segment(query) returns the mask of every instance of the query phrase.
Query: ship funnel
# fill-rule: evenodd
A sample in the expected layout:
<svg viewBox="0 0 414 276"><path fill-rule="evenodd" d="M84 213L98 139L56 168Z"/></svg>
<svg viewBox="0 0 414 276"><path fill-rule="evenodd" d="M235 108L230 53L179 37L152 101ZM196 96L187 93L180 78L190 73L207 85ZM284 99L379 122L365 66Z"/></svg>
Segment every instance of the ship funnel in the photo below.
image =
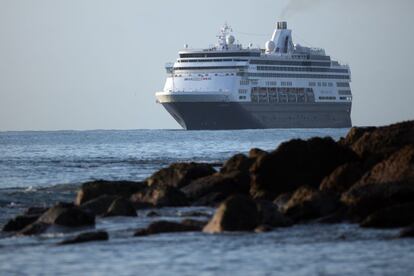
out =
<svg viewBox="0 0 414 276"><path fill-rule="evenodd" d="M277 22L277 29L278 29L282 30L287 29L287 22L285 21L279 21L281 22Z"/></svg>

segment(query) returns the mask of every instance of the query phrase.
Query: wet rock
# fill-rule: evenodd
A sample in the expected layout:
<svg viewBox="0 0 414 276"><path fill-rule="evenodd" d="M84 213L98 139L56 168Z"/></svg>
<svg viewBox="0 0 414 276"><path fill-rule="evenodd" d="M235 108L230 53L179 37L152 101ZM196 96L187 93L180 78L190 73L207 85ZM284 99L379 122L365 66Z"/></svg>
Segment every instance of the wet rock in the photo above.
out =
<svg viewBox="0 0 414 276"><path fill-rule="evenodd" d="M59 243L60 245L64 245L82 243L96 241L106 241L110 238L109 237L108 233L104 231L99 231L95 232L90 232L82 233L73 238L69 239L67 239Z"/></svg>
<svg viewBox="0 0 414 276"><path fill-rule="evenodd" d="M364 133L357 139L353 138L353 139L347 137L345 140L358 155L365 160L366 167L370 167L382 160L387 158L396 151L409 144L414 145L414 121L408 121L391 125L362 131ZM352 142L348 140L353 140Z"/></svg>
<svg viewBox="0 0 414 276"><path fill-rule="evenodd" d="M343 222L349 221L348 215L347 212L347 208L344 208L342 207L335 212L326 216L321 217L319 218L314 221L315 223L328 224L342 223Z"/></svg>
<svg viewBox="0 0 414 276"><path fill-rule="evenodd" d="M164 233L185 232L192 232L201 231L201 227L193 222L181 222L181 223L169 221L158 221L151 223L146 229L140 229L135 232L134 236L144 236Z"/></svg>
<svg viewBox="0 0 414 276"><path fill-rule="evenodd" d="M147 184L144 182L118 181L110 181L98 180L96 181L88 182L83 184L77 194L76 201L75 200L76 205L80 205L86 202L104 195L118 196L128 198L133 194L137 192L146 188Z"/></svg>
<svg viewBox="0 0 414 276"><path fill-rule="evenodd" d="M155 211L151 211L147 213L146 216L149 217L157 217L161 216L160 213L159 213Z"/></svg>
<svg viewBox="0 0 414 276"><path fill-rule="evenodd" d="M412 224L412 225L401 230L399 236L401 238L414 238L414 224Z"/></svg>
<svg viewBox="0 0 414 276"><path fill-rule="evenodd" d="M341 199L350 209L351 214L363 218L376 211L390 206L410 202L414 202L414 145L409 145L396 152L387 159L374 166L369 173L367 173L354 185L345 193L342 195Z"/></svg>
<svg viewBox="0 0 414 276"><path fill-rule="evenodd" d="M42 215L41 215L37 221L38 222L47 224L52 225L52 224L69 227L77 227L93 225L95 224L95 217L93 214L84 211L78 207L74 207L70 205L66 205L58 204L47 211Z"/></svg>
<svg viewBox="0 0 414 276"><path fill-rule="evenodd" d="M220 171L220 173L224 174L236 171L245 172L249 173L249 169L252 163L253 163L253 159L248 158L246 155L242 154L236 154L226 161Z"/></svg>
<svg viewBox="0 0 414 276"><path fill-rule="evenodd" d="M252 185L250 192L254 198L272 200L280 194L296 190L299 186L308 185L317 188L324 177L330 174L334 169L343 164L353 162L358 159L357 155L350 149L337 143L332 138L313 138L306 141L296 139L283 143L274 151L258 159L251 167Z"/></svg>
<svg viewBox="0 0 414 276"><path fill-rule="evenodd" d="M389 228L404 227L409 225L414 222L414 202L409 203L396 205L386 208L377 211L367 217L361 224L362 227L381 228Z"/></svg>
<svg viewBox="0 0 414 276"><path fill-rule="evenodd" d="M37 215L39 216L45 212L50 208L48 207L29 207L25 212L24 214L27 215Z"/></svg>
<svg viewBox="0 0 414 276"><path fill-rule="evenodd" d="M223 174L219 173L198 179L192 182L192 183L181 189L190 201L192 201L194 205L203 206L215 206L231 195L238 194L248 194L250 177L243 172L235 171L234 172Z"/></svg>
<svg viewBox="0 0 414 276"><path fill-rule="evenodd" d="M275 204L278 208L278 210L282 210L283 208L290 199L292 197L293 193L294 192L287 192L289 193L284 193L279 195L274 199L273 204Z"/></svg>
<svg viewBox="0 0 414 276"><path fill-rule="evenodd" d="M273 230L273 228L271 226L267 225L261 225L257 226L254 230L254 232L259 233L269 232Z"/></svg>
<svg viewBox="0 0 414 276"><path fill-rule="evenodd" d="M185 212L179 212L178 215L182 217L211 217L211 214L207 212L197 211L189 211Z"/></svg>
<svg viewBox="0 0 414 276"><path fill-rule="evenodd" d="M340 166L334 170L331 174L324 178L320 186L320 191L330 192L340 194L346 191L362 177L365 172L363 168L363 164L359 162L352 163L348 163Z"/></svg>
<svg viewBox="0 0 414 276"><path fill-rule="evenodd" d="M352 127L347 134L345 138L340 138L342 139L338 142L346 146L351 146L355 143L366 133L370 133L378 128L374 127Z"/></svg>
<svg viewBox="0 0 414 276"><path fill-rule="evenodd" d="M123 198L119 198L115 200L114 200L112 204L109 207L106 214L105 215L106 217L115 216L121 216L136 217L137 215L136 211L133 204L128 200Z"/></svg>
<svg viewBox="0 0 414 276"><path fill-rule="evenodd" d="M290 218L295 221L304 221L321 217L326 216L333 213L339 209L340 204L337 198L333 196L320 191L314 188L307 186L302 186L294 192L292 196L287 203L283 206L282 210L284 214Z"/></svg>
<svg viewBox="0 0 414 276"><path fill-rule="evenodd" d="M153 185L162 186L170 186L174 187L179 188L183 187L187 185L192 181L196 179L210 175L216 172L211 164L197 163L192 162L190 163L174 163L169 166L158 171L151 176L147 179L148 185L153 186Z"/></svg>
<svg viewBox="0 0 414 276"><path fill-rule="evenodd" d="M38 235L44 233L50 226L50 224L48 224L41 222L39 222L37 221L27 226L20 231L19 230L18 235Z"/></svg>
<svg viewBox="0 0 414 276"><path fill-rule="evenodd" d="M270 201L262 200L257 200L256 203L260 218L260 223L264 225L267 225L271 227L285 227L290 226L293 224L292 220L286 217L280 212L279 211L277 206Z"/></svg>
<svg viewBox="0 0 414 276"><path fill-rule="evenodd" d="M252 231L259 225L260 221L260 216L256 204L250 197L242 195L236 195L230 197L221 204L220 205L212 219L209 222L204 228L203 231L209 233L216 233L226 231Z"/></svg>
<svg viewBox="0 0 414 276"><path fill-rule="evenodd" d="M189 203L187 198L185 194L177 188L170 186L154 185L142 191L137 193L133 194L130 199L133 204L137 206L148 204L152 206L159 207L174 207L187 206Z"/></svg>
<svg viewBox="0 0 414 276"><path fill-rule="evenodd" d="M268 152L258 148L254 148L250 150L248 156L251 159L257 159L262 157L268 154Z"/></svg>
<svg viewBox="0 0 414 276"><path fill-rule="evenodd" d="M19 231L23 229L27 226L31 224L36 221L39 217L39 215L19 215L12 219L7 222L4 226L2 230L2 231L6 232Z"/></svg>
<svg viewBox="0 0 414 276"><path fill-rule="evenodd" d="M208 221L201 220L189 219L184 219L181 223L189 227L195 227L193 228L198 230L196 231L200 231L207 225Z"/></svg>
<svg viewBox="0 0 414 276"><path fill-rule="evenodd" d="M120 198L118 196L110 195L103 195L96 198L86 202L81 205L80 206L81 209L86 211L92 213L97 216L104 215L113 202L118 198Z"/></svg>

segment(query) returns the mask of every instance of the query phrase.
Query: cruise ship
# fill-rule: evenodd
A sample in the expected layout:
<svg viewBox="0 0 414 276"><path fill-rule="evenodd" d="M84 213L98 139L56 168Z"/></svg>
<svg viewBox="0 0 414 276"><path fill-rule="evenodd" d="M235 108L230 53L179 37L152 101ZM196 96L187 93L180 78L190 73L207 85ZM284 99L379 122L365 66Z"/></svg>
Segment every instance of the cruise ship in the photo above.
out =
<svg viewBox="0 0 414 276"><path fill-rule="evenodd" d="M323 49L307 47L293 43L291 30L287 28L287 22L278 22L270 40L266 42L264 48L250 46L244 47L236 41L231 28L226 24L220 31L217 44L205 49L190 49L187 45L179 52L179 56L175 63L166 63L167 78L163 91L156 93L156 99L184 129L191 130L259 129L266 128L346 128L351 126L351 116L352 96L350 87L351 75L349 66L341 64L327 55Z"/></svg>

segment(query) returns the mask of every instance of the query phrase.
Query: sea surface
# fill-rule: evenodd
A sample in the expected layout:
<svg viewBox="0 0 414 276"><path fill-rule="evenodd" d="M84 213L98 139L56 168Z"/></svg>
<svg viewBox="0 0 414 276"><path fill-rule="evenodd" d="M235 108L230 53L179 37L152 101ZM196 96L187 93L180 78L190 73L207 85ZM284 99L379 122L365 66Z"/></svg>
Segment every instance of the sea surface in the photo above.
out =
<svg viewBox="0 0 414 276"><path fill-rule="evenodd" d="M395 239L399 230L372 230L362 229L353 224L326 225L314 224L299 225L262 234L238 233L215 235L201 233L165 234L146 237L131 237L135 230L159 219L176 220L191 217L191 211L198 211L208 216L214 214L214 208L166 208L159 210L161 217L154 218L145 216L150 210L138 211L138 218L98 218L95 228L109 231L110 241L61 246L55 245L64 239L90 229L77 229L73 232L53 228L45 234L34 237L17 237L2 233L0 237L0 275L256 275L414 275L414 239ZM80 183L95 179L143 180L157 170L177 161L193 161L220 164L237 152L247 153L249 149L256 147L268 150L274 149L281 143L292 138L331 137L338 139L346 134L348 129L310 130L253 130L231 131L136 130L126 131L67 131L45 132L0 132L0 228L12 217L22 212L29 206L48 206L58 201L73 201ZM207 216L191 218L206 220Z"/></svg>

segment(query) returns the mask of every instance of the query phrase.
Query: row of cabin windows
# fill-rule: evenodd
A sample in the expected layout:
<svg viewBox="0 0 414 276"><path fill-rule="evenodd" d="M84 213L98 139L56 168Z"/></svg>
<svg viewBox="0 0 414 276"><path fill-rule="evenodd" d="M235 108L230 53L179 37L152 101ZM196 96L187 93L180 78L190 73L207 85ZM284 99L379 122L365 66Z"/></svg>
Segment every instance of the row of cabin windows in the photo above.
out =
<svg viewBox="0 0 414 276"><path fill-rule="evenodd" d="M309 86L313 87L317 86L322 87L333 87L333 83L329 82L309 82Z"/></svg>
<svg viewBox="0 0 414 276"><path fill-rule="evenodd" d="M252 60L251 59L250 64L263 65L279 65L298 66L312 66L329 67L331 66L331 62L327 62L307 61L297 61L277 60Z"/></svg>
<svg viewBox="0 0 414 276"><path fill-rule="evenodd" d="M350 79L349 75L330 75L310 74L293 74L273 73L245 73L241 72L236 74L239 76L257 77L278 78L308 78L327 79Z"/></svg>
<svg viewBox="0 0 414 276"><path fill-rule="evenodd" d="M319 99L322 100L336 100L336 97L334 96L320 96Z"/></svg>
<svg viewBox="0 0 414 276"><path fill-rule="evenodd" d="M188 53L180 54L180 58L199 58L218 57L243 57L258 57L260 56L260 52L224 52L220 53Z"/></svg>
<svg viewBox="0 0 414 276"><path fill-rule="evenodd" d="M197 62L245 62L249 60L243 59L203 59L199 60L195 59L180 59L176 61L179 63Z"/></svg>
<svg viewBox="0 0 414 276"><path fill-rule="evenodd" d="M271 66L257 66L257 70L260 71L288 71L313 72L323 72L342 73L348 73L348 69L343 69L327 68L323 68L303 67L289 67Z"/></svg>
<svg viewBox="0 0 414 276"><path fill-rule="evenodd" d="M350 86L349 82L338 82L337 85L337 87L340 87L349 88Z"/></svg>

